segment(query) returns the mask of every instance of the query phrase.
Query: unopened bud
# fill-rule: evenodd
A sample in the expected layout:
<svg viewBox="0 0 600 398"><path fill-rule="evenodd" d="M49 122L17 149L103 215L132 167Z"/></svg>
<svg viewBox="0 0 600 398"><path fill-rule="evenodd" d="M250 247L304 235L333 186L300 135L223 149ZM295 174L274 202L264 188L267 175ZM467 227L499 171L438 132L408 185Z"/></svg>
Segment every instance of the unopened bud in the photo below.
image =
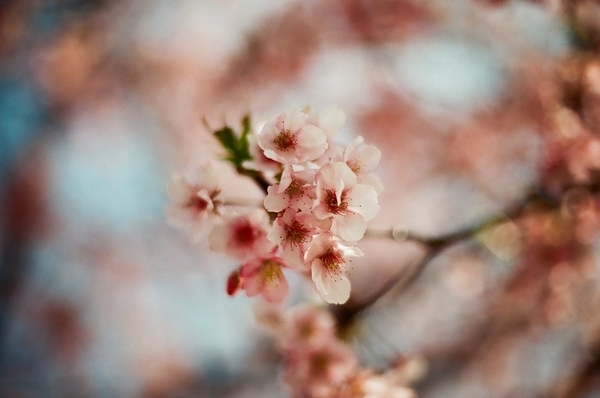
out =
<svg viewBox="0 0 600 398"><path fill-rule="evenodd" d="M226 287L228 295L232 296L242 287L243 279L240 273L241 269L242 268L237 268L239 269L234 270L229 276L227 280L227 287Z"/></svg>

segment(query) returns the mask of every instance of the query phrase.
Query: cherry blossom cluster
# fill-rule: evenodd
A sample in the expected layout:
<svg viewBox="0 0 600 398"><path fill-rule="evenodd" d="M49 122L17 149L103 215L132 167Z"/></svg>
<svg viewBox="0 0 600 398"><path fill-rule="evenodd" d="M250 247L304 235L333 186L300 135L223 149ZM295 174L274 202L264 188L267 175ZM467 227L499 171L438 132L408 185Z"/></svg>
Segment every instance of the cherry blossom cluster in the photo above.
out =
<svg viewBox="0 0 600 398"><path fill-rule="evenodd" d="M562 191L570 186L583 185L597 185L600 181L600 57L587 55L565 59L560 63L555 81L548 82L541 98L546 109L547 127L547 148L542 164L542 182L552 191Z"/></svg>
<svg viewBox="0 0 600 398"><path fill-rule="evenodd" d="M347 146L338 145L332 140L344 121L344 113L335 107L320 116L308 107L290 109L265 125L257 136L253 134L247 124L241 135L234 135L229 128L214 132L229 154L228 160L235 165L238 172L259 182L265 191L263 207L240 213L230 211L227 201L222 198L213 166L209 163L192 176L175 175L167 188L171 201L166 211L170 224L187 230L194 242L207 238L212 250L224 253L242 264L228 277L227 290L230 295L242 288L248 296L262 295L267 301L280 302L285 298L289 289L283 270L290 269L311 279L318 294L327 302L338 304L346 302L350 296L349 263L353 257L364 256L356 244L364 236L368 222L379 212L378 195L383 185L372 172L378 165L381 154L376 147L364 143L363 137L359 137Z"/></svg>
<svg viewBox="0 0 600 398"><path fill-rule="evenodd" d="M274 334L283 358L283 376L290 389L291 397L340 398L364 397L371 398L416 398L414 391L406 386L422 376L425 371L425 363L417 358L407 359L390 368L386 373L379 374L372 369L359 367L359 361L349 344L337 338L335 321L329 311L311 305L302 305L282 313L278 308L266 308L257 314L258 322L267 325Z"/></svg>

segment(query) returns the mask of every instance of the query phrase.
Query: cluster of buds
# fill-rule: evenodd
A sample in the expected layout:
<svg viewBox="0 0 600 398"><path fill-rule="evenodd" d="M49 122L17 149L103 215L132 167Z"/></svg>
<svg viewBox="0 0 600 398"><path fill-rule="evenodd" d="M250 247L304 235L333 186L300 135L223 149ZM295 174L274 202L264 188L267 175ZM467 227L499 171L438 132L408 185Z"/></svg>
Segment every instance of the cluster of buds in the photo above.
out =
<svg viewBox="0 0 600 398"><path fill-rule="evenodd" d="M258 321L268 326L274 335L283 358L283 375L292 397L335 398L413 398L417 396L407 385L422 377L427 368L424 361L418 358L405 359L383 373L379 373L370 368L360 367L358 359L349 344L339 339L336 334L336 326L332 314L328 311L315 306L303 305L283 312L276 308L266 307L257 313Z"/></svg>
<svg viewBox="0 0 600 398"><path fill-rule="evenodd" d="M269 302L280 302L285 298L289 289L283 270L288 269L298 272L313 281L317 292L326 302L338 304L346 302L350 295L350 282L347 276L351 258L364 255L356 244L365 234L367 223L379 211L378 194L382 189L382 184L372 172L378 165L381 154L376 147L369 145L360 137L346 147L333 143L333 137L344 121L343 111L332 109L321 116L307 107L288 110L264 126L259 134L253 134L248 118L244 118L242 134L237 135L228 126L214 133L228 153L227 160L233 163L239 173L256 181L265 190L263 207L240 214L228 210L227 201L222 199L213 167L209 164L193 177L175 176L167 189L172 202L167 209L167 217L173 225L187 229L195 242L207 237L211 250L225 253L231 258L241 262L241 266L232 272L227 283L228 294L233 294L242 288L248 296L261 295Z"/></svg>

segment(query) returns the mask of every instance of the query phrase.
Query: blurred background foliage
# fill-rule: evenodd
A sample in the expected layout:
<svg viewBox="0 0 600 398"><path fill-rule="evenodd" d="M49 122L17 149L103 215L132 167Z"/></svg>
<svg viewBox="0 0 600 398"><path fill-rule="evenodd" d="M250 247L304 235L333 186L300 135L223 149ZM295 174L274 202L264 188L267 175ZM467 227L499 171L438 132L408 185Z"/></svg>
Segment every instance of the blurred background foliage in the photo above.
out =
<svg viewBox="0 0 600 398"><path fill-rule="evenodd" d="M379 172L386 188L380 199L382 211L372 223L373 230L406 230L430 237L456 231L499 213L544 181L552 188L563 182L545 169L554 123L568 123L559 113L561 100L550 94L574 80L556 71L569 59L597 59L599 7L595 1L292 0L270 1L216 0L0 0L0 397L278 397L287 395L277 371L278 353L253 320L251 299L226 296L225 279L235 265L202 245L192 246L164 223L165 184L172 172L185 170L223 154L205 126L240 125L241 117L250 112L256 125L289 107L309 104L319 111L334 103L344 109L348 118L341 139L348 142L360 134L384 152ZM450 247L418 271L418 276L362 314L352 342L364 362L380 367L404 357L418 356L427 360L429 372L414 386L422 397L591 397L600 395L600 347L598 230L595 218L582 225L580 210L572 217L568 206L598 200L586 190L565 192L564 206L529 206L525 214ZM411 272L421 263L423 248L413 242L367 239L361 243L366 255L353 269L353 298L365 297L397 272ZM226 195L259 198L260 191L225 165L220 170ZM568 109L590 108L588 128L598 133L593 98ZM308 295L300 281L295 281L292 302Z"/></svg>

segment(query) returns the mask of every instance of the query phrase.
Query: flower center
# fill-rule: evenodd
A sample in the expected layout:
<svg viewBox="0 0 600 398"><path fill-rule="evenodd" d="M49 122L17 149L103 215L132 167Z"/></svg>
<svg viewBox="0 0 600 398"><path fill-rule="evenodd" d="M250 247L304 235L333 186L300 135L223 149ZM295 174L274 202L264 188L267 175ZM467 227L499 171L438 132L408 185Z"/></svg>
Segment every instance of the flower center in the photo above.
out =
<svg viewBox="0 0 600 398"><path fill-rule="evenodd" d="M345 197L345 192L342 192L340 202L338 202L335 190L333 189L327 189L326 192L326 202L329 212L335 214L343 214L347 209L348 203L344 201Z"/></svg>
<svg viewBox="0 0 600 398"><path fill-rule="evenodd" d="M331 246L330 246L326 252L322 255L318 257L321 261L326 270L331 273L338 275L342 274L341 264L344 264L344 260L340 253Z"/></svg>
<svg viewBox="0 0 600 398"><path fill-rule="evenodd" d="M347 162L347 164L354 174L358 174L359 173L361 169L361 165L359 161L355 160L351 160Z"/></svg>
<svg viewBox="0 0 600 398"><path fill-rule="evenodd" d="M327 353L316 353L312 358L310 362L310 374L314 377L320 378L325 377L328 373L328 369L331 364L331 359Z"/></svg>
<svg viewBox="0 0 600 398"><path fill-rule="evenodd" d="M312 323L308 321L305 321L298 326L298 332L300 336L301 337L306 340L308 340L315 334L315 330L313 327Z"/></svg>
<svg viewBox="0 0 600 398"><path fill-rule="evenodd" d="M191 197L187 207L191 207L195 210L199 212L205 211L209 206L209 205L208 201L200 197L197 196Z"/></svg>
<svg viewBox="0 0 600 398"><path fill-rule="evenodd" d="M273 143L279 151L286 152L290 151L298 142L297 137L291 133L289 129L282 129L278 135L273 139Z"/></svg>
<svg viewBox="0 0 600 398"><path fill-rule="evenodd" d="M284 225L285 233L284 241L292 245L298 246L303 243L307 242L308 235L310 231L309 229L304 227L305 226L296 220L292 220L291 224Z"/></svg>
<svg viewBox="0 0 600 398"><path fill-rule="evenodd" d="M261 270L261 275L263 280L265 284L274 284L272 283L278 284L281 279L283 278L283 274L280 267L278 263L272 260L267 260L263 262Z"/></svg>
<svg viewBox="0 0 600 398"><path fill-rule="evenodd" d="M260 231L252 226L252 225L248 223L244 223L235 229L235 241L242 245L250 245L254 243L258 238L260 234Z"/></svg>
<svg viewBox="0 0 600 398"><path fill-rule="evenodd" d="M304 186L306 182L302 180L296 179L292 179L291 183L287 187L284 192L291 198L298 196L303 194L305 189Z"/></svg>
<svg viewBox="0 0 600 398"><path fill-rule="evenodd" d="M193 208L196 212L213 211L217 212L217 207L223 204L219 197L220 191L221 190L217 189L211 192L203 188L197 188L195 192L189 199L186 205L189 208Z"/></svg>

